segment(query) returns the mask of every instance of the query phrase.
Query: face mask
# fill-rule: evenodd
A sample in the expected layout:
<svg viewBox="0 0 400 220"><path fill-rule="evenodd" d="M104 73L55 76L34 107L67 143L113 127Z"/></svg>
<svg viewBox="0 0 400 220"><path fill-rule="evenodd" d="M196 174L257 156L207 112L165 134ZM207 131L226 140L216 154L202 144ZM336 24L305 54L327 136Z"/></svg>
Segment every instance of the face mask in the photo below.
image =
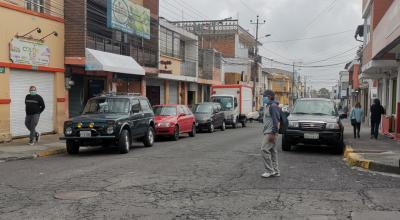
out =
<svg viewBox="0 0 400 220"><path fill-rule="evenodd" d="M38 93L35 91L30 91L31 96L32 95L36 95Z"/></svg>

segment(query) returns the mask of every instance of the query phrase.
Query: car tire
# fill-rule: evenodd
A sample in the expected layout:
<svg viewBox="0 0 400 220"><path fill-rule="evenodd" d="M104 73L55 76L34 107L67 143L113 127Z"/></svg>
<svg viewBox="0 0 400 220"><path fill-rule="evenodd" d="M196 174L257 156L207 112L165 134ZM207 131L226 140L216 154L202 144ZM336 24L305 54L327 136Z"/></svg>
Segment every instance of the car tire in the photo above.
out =
<svg viewBox="0 0 400 220"><path fill-rule="evenodd" d="M191 137L195 137L196 135L197 130L195 125L193 123L192 127L192 131L190 132L189 133L190 138Z"/></svg>
<svg viewBox="0 0 400 220"><path fill-rule="evenodd" d="M146 131L146 136L144 138L143 143L145 146L146 147L152 147L154 143L155 137L155 135L154 128L150 126L148 129L147 133Z"/></svg>
<svg viewBox="0 0 400 220"><path fill-rule="evenodd" d="M242 121L241 125L242 123L242 127L246 127L247 125L247 119L243 119L245 120L244 121Z"/></svg>
<svg viewBox="0 0 400 220"><path fill-rule="evenodd" d="M237 127L238 129L238 120L237 119L233 121L232 128L236 129Z"/></svg>
<svg viewBox="0 0 400 220"><path fill-rule="evenodd" d="M285 151L291 151L292 145L290 141L286 138L285 137L284 135L282 138L282 150Z"/></svg>
<svg viewBox="0 0 400 220"><path fill-rule="evenodd" d="M173 142L174 141L178 141L179 139L180 134L179 127L176 125L174 129L174 135L172 137Z"/></svg>
<svg viewBox="0 0 400 220"><path fill-rule="evenodd" d="M209 133L214 133L215 129L215 128L213 124L214 123L210 123L208 130Z"/></svg>
<svg viewBox="0 0 400 220"><path fill-rule="evenodd" d="M345 146L344 141L342 140L341 139L337 145L336 147L335 145L334 152L335 154L339 154L337 155L343 154Z"/></svg>
<svg viewBox="0 0 400 220"><path fill-rule="evenodd" d="M225 131L226 129L226 124L224 120L221 126L221 131Z"/></svg>
<svg viewBox="0 0 400 220"><path fill-rule="evenodd" d="M66 143L66 147L67 153L71 155L75 155L79 153L79 147L80 149L79 143L72 140L67 140Z"/></svg>
<svg viewBox="0 0 400 220"><path fill-rule="evenodd" d="M118 143L119 151L121 154L125 154L129 152L131 145L131 140L129 136L129 131L127 129L123 129L125 130L122 130L121 135L120 135Z"/></svg>

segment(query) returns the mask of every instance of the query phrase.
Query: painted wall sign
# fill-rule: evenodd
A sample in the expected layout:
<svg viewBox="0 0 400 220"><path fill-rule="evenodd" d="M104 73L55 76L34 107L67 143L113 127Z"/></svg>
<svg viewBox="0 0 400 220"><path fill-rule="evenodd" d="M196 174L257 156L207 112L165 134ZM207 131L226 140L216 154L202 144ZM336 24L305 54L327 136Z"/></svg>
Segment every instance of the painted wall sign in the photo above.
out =
<svg viewBox="0 0 400 220"><path fill-rule="evenodd" d="M107 7L107 24L109 28L113 28L130 34L133 34L146 39L150 39L150 10L139 5L132 2L132 0L108 0Z"/></svg>
<svg viewBox="0 0 400 220"><path fill-rule="evenodd" d="M13 38L10 44L10 58L13 63L19 64L23 64L35 66L48 66L50 62L50 54L51 56L50 50L48 46L40 42L32 41L20 38Z"/></svg>

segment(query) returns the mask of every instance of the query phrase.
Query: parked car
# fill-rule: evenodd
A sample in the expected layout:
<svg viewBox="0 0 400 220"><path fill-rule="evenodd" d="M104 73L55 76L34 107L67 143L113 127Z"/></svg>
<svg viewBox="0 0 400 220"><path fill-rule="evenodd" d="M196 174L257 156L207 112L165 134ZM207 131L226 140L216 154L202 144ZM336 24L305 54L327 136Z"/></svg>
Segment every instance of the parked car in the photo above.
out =
<svg viewBox="0 0 400 220"><path fill-rule="evenodd" d="M298 99L288 118L288 127L283 135L282 144L282 150L286 151L290 151L292 146L297 144L314 145L325 145L334 147L339 154L344 150L343 133L344 128L338 113L333 102L329 99L309 98L307 99Z"/></svg>
<svg viewBox="0 0 400 220"><path fill-rule="evenodd" d="M153 107L154 112L155 116L155 128L157 136L168 136L172 137L175 141L179 139L180 134L184 133L188 133L193 138L196 134L196 121L194 116L192 112L186 106L182 105L158 105Z"/></svg>
<svg viewBox="0 0 400 220"><path fill-rule="evenodd" d="M251 122L255 120L258 120L260 116L258 111L253 111L255 112L251 112L247 114L247 119Z"/></svg>
<svg viewBox="0 0 400 220"><path fill-rule="evenodd" d="M215 128L218 128L222 130L225 130L226 126L225 121L225 116L223 112L221 110L222 106L218 103L208 102L203 102L205 103L196 104L193 109L193 110L197 124L197 130L201 131L202 130L206 130L211 133L215 132Z"/></svg>
<svg viewBox="0 0 400 220"><path fill-rule="evenodd" d="M155 133L154 128L154 114L147 98L137 95L132 94L122 95L108 94L90 99L87 103L81 116L72 118L64 123L64 135L61 139L66 140L66 147L69 154L78 154L80 146L96 146L100 145L107 146L117 145L120 153L128 153L132 144L133 140L137 139L143 142L145 146L149 147L153 145Z"/></svg>

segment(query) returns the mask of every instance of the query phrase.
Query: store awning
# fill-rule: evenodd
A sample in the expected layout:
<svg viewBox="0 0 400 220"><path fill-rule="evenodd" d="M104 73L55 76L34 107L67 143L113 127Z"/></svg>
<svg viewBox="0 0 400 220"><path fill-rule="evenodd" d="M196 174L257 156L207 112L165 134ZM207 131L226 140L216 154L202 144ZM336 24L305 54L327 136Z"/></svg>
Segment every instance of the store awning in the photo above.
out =
<svg viewBox="0 0 400 220"><path fill-rule="evenodd" d="M138 64L132 57L115 54L96 50L86 48L86 60L85 69L88 71L103 71L121 73L137 75L145 75L145 71L143 67Z"/></svg>

